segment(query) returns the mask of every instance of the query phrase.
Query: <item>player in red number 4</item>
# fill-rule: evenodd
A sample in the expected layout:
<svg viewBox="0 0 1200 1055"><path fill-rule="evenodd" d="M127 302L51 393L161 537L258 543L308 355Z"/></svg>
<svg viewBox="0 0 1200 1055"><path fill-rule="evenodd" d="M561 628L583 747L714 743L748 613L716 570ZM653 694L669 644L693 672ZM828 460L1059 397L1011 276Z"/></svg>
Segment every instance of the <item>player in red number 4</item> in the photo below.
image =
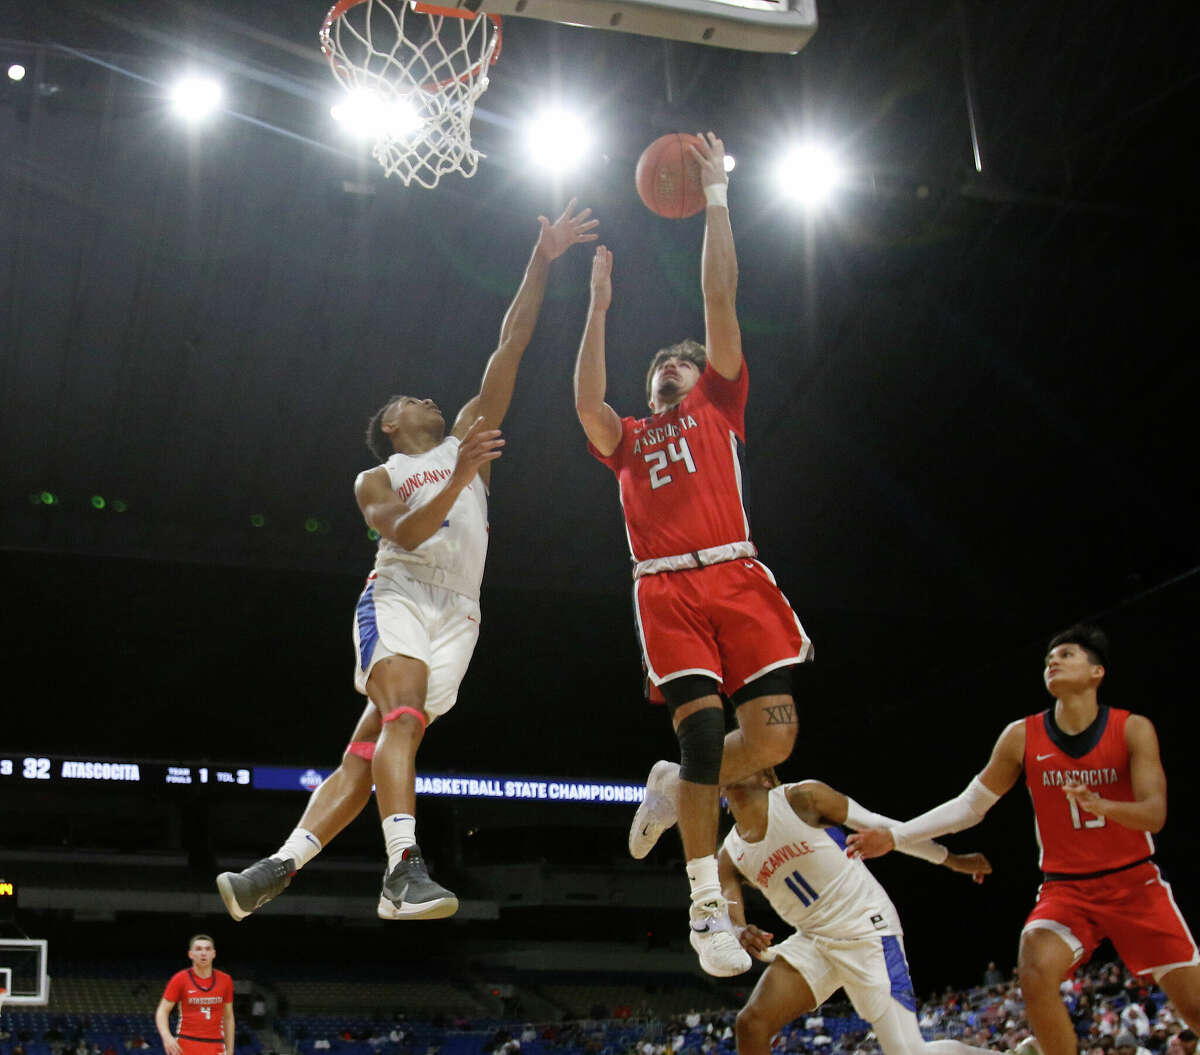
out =
<svg viewBox="0 0 1200 1055"><path fill-rule="evenodd" d="M707 204L701 267L707 345L687 341L654 355L646 382L651 416L622 418L606 403L605 322L611 299L612 253L600 245L593 261L590 307L575 371L576 410L593 454L617 475L634 567L635 616L648 677L667 703L680 747L680 763L656 763L630 833L630 853L644 858L664 829L679 821L692 897L690 939L707 973L727 977L749 969L750 958L733 934L717 874L718 787L784 761L791 752L797 729L789 667L810 658L811 644L768 570L757 561L742 500L738 447L744 440L744 414L748 383L735 304L737 264L727 205L723 142L710 132L691 153L699 165ZM738 728L726 735L722 694L735 706Z"/></svg>
<svg viewBox="0 0 1200 1055"><path fill-rule="evenodd" d="M178 972L169 980L155 1012L155 1021L166 1055L233 1055L235 1031L233 1006L234 990L231 976L212 967L216 949L209 935L199 934L190 938L188 954L192 967ZM172 1036L170 1029L170 1014L177 1004L180 1009L177 1036Z"/></svg>
<svg viewBox="0 0 1200 1055"><path fill-rule="evenodd" d="M1059 982L1090 955L1102 938L1109 937L1130 972L1152 975L1193 1030L1200 1024L1200 954L1168 886L1151 858L1155 848L1151 834L1160 830L1166 819L1166 783L1153 724L1145 717L1099 704L1097 691L1105 673L1108 645L1104 633L1092 626L1075 626L1051 639L1045 661L1044 682L1057 703L1050 709L1014 722L1003 731L985 768L958 797L896 827L871 829L848 837L848 851L869 858L978 823L988 809L1024 775L1033 803L1044 880L1021 935L1018 970L1030 1024L1044 1055L1076 1055L1077 1040L1059 993Z"/></svg>

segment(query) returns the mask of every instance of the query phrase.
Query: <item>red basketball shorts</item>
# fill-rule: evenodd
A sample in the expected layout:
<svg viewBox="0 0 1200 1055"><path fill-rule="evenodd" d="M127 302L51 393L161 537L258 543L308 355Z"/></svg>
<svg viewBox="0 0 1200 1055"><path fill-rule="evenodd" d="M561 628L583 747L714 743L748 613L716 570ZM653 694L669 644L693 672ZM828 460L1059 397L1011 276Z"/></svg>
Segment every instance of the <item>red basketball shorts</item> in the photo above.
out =
<svg viewBox="0 0 1200 1055"><path fill-rule="evenodd" d="M749 682L776 668L806 661L813 655L811 642L769 570L757 560L741 558L704 567L645 576L634 582L635 619L648 675L654 687L685 674L707 675L716 679L727 697Z"/></svg>
<svg viewBox="0 0 1200 1055"><path fill-rule="evenodd" d="M216 1039L212 1040L195 1038L179 1037L177 1039L184 1055L225 1055L225 1045L223 1039Z"/></svg>
<svg viewBox="0 0 1200 1055"><path fill-rule="evenodd" d="M1057 933L1072 949L1075 955L1072 968L1087 960L1104 936L1110 939L1127 968L1135 974L1153 974L1156 980L1173 968L1200 964L1200 954L1167 884L1154 862L1093 879L1047 881L1040 886L1037 901L1023 929L1044 928Z"/></svg>

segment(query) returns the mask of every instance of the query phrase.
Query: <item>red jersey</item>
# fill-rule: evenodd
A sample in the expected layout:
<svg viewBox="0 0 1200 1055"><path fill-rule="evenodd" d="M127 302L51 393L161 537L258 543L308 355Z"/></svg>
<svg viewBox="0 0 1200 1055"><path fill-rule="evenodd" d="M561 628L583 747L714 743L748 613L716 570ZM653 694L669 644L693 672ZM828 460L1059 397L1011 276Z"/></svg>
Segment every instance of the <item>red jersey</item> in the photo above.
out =
<svg viewBox="0 0 1200 1055"><path fill-rule="evenodd" d="M190 968L178 972L170 979L163 993L163 1000L179 1005L180 1015L177 1036L185 1038L223 1040L223 1012L226 1005L232 1006L234 995L233 982L230 974L214 969L210 978L198 978Z"/></svg>
<svg viewBox="0 0 1200 1055"><path fill-rule="evenodd" d="M1082 875L1116 869L1145 859L1155 852L1150 832L1136 831L1083 810L1065 796L1061 788L1068 783L1083 783L1108 800L1134 801L1125 728L1130 712L1100 705L1098 716L1088 728L1076 735L1065 735L1055 723L1052 709L1025 718L1024 770L1035 813L1035 829L1040 849L1039 866L1048 874Z"/></svg>
<svg viewBox="0 0 1200 1055"><path fill-rule="evenodd" d="M744 414L748 388L748 373L744 362L738 378L730 382L711 368L704 369L692 390L677 406L644 419L622 418L622 436L616 449L606 458L589 443L589 450L616 474L633 561L678 555L749 539L749 525L743 505L738 445L744 442Z"/></svg>

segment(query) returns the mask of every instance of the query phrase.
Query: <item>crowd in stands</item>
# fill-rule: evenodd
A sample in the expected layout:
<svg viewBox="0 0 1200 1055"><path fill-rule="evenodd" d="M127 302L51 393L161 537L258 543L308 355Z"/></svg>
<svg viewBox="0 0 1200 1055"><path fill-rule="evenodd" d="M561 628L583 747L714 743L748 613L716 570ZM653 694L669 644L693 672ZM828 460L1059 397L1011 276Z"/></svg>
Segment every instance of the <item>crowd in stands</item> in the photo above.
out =
<svg viewBox="0 0 1200 1055"><path fill-rule="evenodd" d="M238 1055L260 1055L268 1036L267 1055L275 1055L273 1048L297 1055L531 1055L721 1055L735 1051L734 1030L737 1006L657 1018L647 1002L631 1002L616 1008L595 1007L591 1018L537 1023L438 1016L411 1020L400 1011L384 1022L377 1016L267 1019L264 1005L256 1003L238 1027ZM1079 1041L1079 1055L1196 1055L1197 1039L1150 980L1128 974L1118 962L1086 966L1061 986ZM150 1016L36 1014L7 1008L0 1018L0 1055L125 1055L140 1051L162 1055ZM949 989L919 1006L919 1021L926 1039L948 1037L1001 1052L1012 1052L1030 1033L1016 976L1006 979L990 963L980 986L963 990ZM772 1041L779 1055L874 1055L879 1050L868 1024L856 1016L848 1005L829 1004L819 1012L795 1020Z"/></svg>

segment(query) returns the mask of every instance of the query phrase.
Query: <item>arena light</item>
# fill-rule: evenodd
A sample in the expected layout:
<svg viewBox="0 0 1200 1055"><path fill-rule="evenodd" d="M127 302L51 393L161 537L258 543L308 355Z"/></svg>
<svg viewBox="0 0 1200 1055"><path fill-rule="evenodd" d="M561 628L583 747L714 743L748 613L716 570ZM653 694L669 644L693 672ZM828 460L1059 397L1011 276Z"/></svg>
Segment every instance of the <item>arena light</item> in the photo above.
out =
<svg viewBox="0 0 1200 1055"><path fill-rule="evenodd" d="M10 80L17 82L23 80L26 75L27 71L25 66L19 63L12 63L7 70L7 75Z"/></svg>
<svg viewBox="0 0 1200 1055"><path fill-rule="evenodd" d="M825 204L844 180L844 169L834 153L826 147L818 144L804 144L790 150L780 161L776 171L777 183L783 195L808 207L818 207Z"/></svg>
<svg viewBox="0 0 1200 1055"><path fill-rule="evenodd" d="M732 172L736 166L737 162L735 157L726 153L723 157L723 164L724 170L727 174Z"/></svg>
<svg viewBox="0 0 1200 1055"><path fill-rule="evenodd" d="M172 111L179 117L188 122L198 122L210 117L220 106L223 96L223 91L220 84L212 78L194 75L190 75L181 78L172 85L168 94Z"/></svg>
<svg viewBox="0 0 1200 1055"><path fill-rule="evenodd" d="M525 140L530 159L538 169L555 173L562 173L573 169L586 158L592 148L592 137L582 117L562 108L550 108L535 116L526 127Z"/></svg>
<svg viewBox="0 0 1200 1055"><path fill-rule="evenodd" d="M423 124L419 109L406 98L398 98L389 101L372 91L357 89L346 94L341 100L330 107L331 117L349 134L358 138L375 139L385 135L400 137L418 130Z"/></svg>

